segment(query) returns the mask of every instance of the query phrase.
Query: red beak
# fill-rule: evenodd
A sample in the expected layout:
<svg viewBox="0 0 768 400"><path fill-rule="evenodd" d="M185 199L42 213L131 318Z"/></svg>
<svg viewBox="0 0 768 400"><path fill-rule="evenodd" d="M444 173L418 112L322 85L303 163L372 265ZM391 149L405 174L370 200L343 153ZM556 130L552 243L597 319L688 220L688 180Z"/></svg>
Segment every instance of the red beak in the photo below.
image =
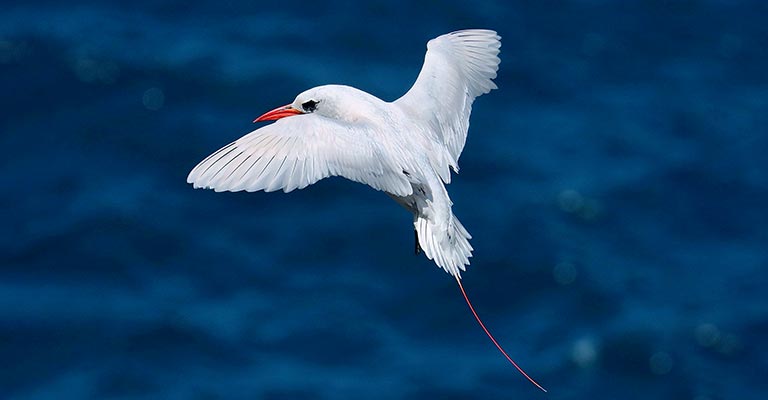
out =
<svg viewBox="0 0 768 400"><path fill-rule="evenodd" d="M276 120L286 117L293 116L300 114L303 114L303 112L293 107L289 104L275 109L268 112L262 115L252 122L258 122Z"/></svg>

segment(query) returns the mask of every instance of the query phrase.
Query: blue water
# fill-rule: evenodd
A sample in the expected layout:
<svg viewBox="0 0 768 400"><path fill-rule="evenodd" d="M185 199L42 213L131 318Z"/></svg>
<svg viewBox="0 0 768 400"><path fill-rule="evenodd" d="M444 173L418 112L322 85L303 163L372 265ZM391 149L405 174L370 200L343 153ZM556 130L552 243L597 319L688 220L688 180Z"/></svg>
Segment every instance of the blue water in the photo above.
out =
<svg viewBox="0 0 768 400"><path fill-rule="evenodd" d="M0 398L31 399L762 399L768 391L768 167L768 7L765 2L712 1L422 2L389 1L357 2L144 1L128 3L5 2L0 13L0 178ZM308 88L327 83L350 84L392 101L408 89L419 71L427 39L452 30L473 27L496 29L503 38L498 90L477 100L460 173L449 187L456 213L472 234L475 256L463 282L482 317L510 354L551 392L545 395L527 382L499 355L472 318L453 280L423 257L413 256L411 217L384 194L336 177L295 193L218 193L193 189L184 182L188 171L205 156L254 128L250 121Z"/></svg>

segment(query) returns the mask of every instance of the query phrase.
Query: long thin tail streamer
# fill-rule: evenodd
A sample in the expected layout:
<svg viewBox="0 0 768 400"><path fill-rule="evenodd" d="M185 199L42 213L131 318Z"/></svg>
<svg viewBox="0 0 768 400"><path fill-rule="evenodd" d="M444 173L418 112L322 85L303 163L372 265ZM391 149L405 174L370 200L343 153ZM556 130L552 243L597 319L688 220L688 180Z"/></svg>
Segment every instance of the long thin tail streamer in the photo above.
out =
<svg viewBox="0 0 768 400"><path fill-rule="evenodd" d="M546 393L548 391L533 379L514 361L512 359L498 343L486 327L476 312L465 291L461 282L460 278L456 275L456 279L463 296L467 303L472 313L479 324L493 343L497 348L516 369L528 380L537 387Z"/></svg>

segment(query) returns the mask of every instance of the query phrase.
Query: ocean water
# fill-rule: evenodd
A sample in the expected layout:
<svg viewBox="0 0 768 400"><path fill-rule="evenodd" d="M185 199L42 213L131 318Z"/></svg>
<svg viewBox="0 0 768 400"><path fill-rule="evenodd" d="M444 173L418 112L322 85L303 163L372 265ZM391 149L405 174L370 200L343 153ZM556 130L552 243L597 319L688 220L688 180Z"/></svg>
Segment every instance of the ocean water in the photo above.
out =
<svg viewBox="0 0 768 400"><path fill-rule="evenodd" d="M5 2L0 13L0 145L5 153L0 162L0 398L26 399L762 399L768 392L768 155L768 7L764 1L655 1L321 2L179 1L131 2ZM251 120L313 86L335 82L355 86L390 101L408 90L421 66L426 40L456 28L494 28L503 37L498 89L476 101L459 173L449 187L455 212L472 234L475 255L463 282L478 312L509 354L551 392L542 394L506 363L473 320L454 281L422 256L413 256L411 217L381 192L335 177L293 193L219 193L193 189L184 182L188 171L209 153L255 128Z"/></svg>

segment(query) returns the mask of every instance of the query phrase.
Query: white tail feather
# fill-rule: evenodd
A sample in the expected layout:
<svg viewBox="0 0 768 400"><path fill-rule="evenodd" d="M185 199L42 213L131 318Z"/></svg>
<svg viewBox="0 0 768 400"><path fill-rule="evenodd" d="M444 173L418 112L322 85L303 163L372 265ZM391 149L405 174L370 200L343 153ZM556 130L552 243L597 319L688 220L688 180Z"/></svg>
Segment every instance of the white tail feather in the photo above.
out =
<svg viewBox="0 0 768 400"><path fill-rule="evenodd" d="M414 221L414 225L417 232L419 243L426 256L451 275L461 279L460 272L466 270L473 249L469 242L471 236L455 216L451 214L447 222L439 223L431 221L423 216L417 216Z"/></svg>

